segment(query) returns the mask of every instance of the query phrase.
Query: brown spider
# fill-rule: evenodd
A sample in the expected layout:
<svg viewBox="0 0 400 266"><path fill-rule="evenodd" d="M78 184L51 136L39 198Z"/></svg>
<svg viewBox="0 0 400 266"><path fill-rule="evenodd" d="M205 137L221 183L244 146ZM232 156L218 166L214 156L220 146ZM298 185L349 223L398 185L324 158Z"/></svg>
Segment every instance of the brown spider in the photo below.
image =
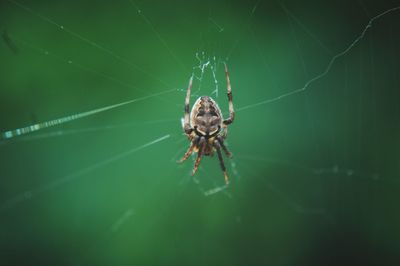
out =
<svg viewBox="0 0 400 266"><path fill-rule="evenodd" d="M229 118L223 120L222 113L216 102L210 97L206 96L202 96L198 98L192 108L191 112L189 114L189 107L190 95L192 86L193 76L190 79L185 101L183 128L185 133L191 142L190 146L180 161L181 164L184 161L194 152L198 153L192 173L193 176L199 167L202 156L213 156L215 149L217 152L221 168L224 174L225 183L228 184L229 180L224 163L221 151L221 147L229 158L233 156L228 150L224 144L224 140L227 136L227 126L233 122L234 118L234 111L231 88L228 69L224 63L227 83L227 94L229 102L229 110L230 114Z"/></svg>

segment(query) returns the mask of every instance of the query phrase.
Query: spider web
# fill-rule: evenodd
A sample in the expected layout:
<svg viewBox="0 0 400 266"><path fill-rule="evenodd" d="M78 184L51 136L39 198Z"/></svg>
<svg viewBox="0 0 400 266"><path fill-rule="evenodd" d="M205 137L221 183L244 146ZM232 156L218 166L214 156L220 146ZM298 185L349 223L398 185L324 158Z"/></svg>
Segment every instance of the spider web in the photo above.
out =
<svg viewBox="0 0 400 266"><path fill-rule="evenodd" d="M326 232L328 239L343 229L350 234L352 227L368 228L356 235L362 240L377 241L395 238L396 218L389 222L392 202L397 200L399 174L398 145L399 122L398 33L400 3L354 1L348 4L307 2L302 4L286 2L234 4L210 3L200 5L179 3L179 8L165 7L154 2L122 1L111 10L101 2L95 23L86 19L86 11L93 9L92 3L71 4L8 0L1 4L2 14L2 72L7 74L1 82L1 129L0 156L2 167L0 213L4 218L1 244L5 262L20 261L7 252L15 248L30 249L38 237L33 231L45 234L47 240L56 242L81 240L79 255L70 264L90 264L107 261L111 264L136 261L161 263L149 257L156 244L186 248L174 242L189 241L185 232L189 229L198 242L203 236L193 228L203 228L205 238L211 239L220 233L247 238L253 226L262 237L258 238L262 247L273 242L276 247L265 253L255 246L253 253L267 260L281 262L285 255L277 251L289 249L280 240L285 230L292 230L291 241L300 247L303 242L296 239L302 222L318 228L310 236ZM183 115L183 104L189 77L194 76L191 104L201 95L209 95L216 99L226 117L228 109L223 63L229 66L236 114L235 123L230 126L227 144L235 157L225 160L232 183L225 187L217 158L204 158L196 176L191 177L192 159L181 165L176 164L189 145L181 129L180 119ZM43 259L48 241L37 244L38 258L24 258L35 262L54 261L55 257ZM57 246L54 253L64 257L76 249ZM376 237L376 226L389 223L387 231ZM51 236L61 228L67 230L58 237ZM241 251L244 244L237 244L229 249ZM124 250L126 246L135 247L134 255ZM78 16L72 19L60 5ZM291 265L297 262L294 254L288 257ZM308 237L314 248L319 245L317 240ZM171 248L164 251L171 256L177 252ZM242 259L241 255L233 255L239 264ZM41 222L50 229L47 236ZM24 245L20 239L23 235L28 239ZM81 238L75 232L86 232ZM68 231L75 237L68 239ZM222 243L222 236L214 241ZM394 246L386 246L390 253ZM206 256L205 263L213 260Z"/></svg>

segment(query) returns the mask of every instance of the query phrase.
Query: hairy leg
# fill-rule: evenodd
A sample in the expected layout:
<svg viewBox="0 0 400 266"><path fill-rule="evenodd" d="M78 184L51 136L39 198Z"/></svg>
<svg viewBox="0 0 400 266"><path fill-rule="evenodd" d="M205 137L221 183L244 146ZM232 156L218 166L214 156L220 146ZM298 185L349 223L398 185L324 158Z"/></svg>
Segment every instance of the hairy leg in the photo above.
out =
<svg viewBox="0 0 400 266"><path fill-rule="evenodd" d="M218 157L220 164L220 166L224 174L224 179L226 184L230 183L229 182L229 178L227 174L223 159L221 151L221 147L219 142L220 141L216 140L214 141L214 145L217 151Z"/></svg>
<svg viewBox="0 0 400 266"><path fill-rule="evenodd" d="M190 110L189 112L190 97L192 85L193 77L191 77L189 83L185 100L184 113L184 119L183 128L186 134L189 135L193 130L190 125Z"/></svg>
<svg viewBox="0 0 400 266"><path fill-rule="evenodd" d="M195 137L192 141L190 146L184 155L181 160L178 161L178 163L181 163L185 161L192 153L194 149L198 143L199 137Z"/></svg>
<svg viewBox="0 0 400 266"><path fill-rule="evenodd" d="M230 115L229 118L226 119L222 122L226 125L227 125L231 124L234 120L235 115L233 103L232 93L231 86L228 69L226 64L223 65L225 65L225 69L227 84L227 93L229 104L229 111Z"/></svg>
<svg viewBox="0 0 400 266"><path fill-rule="evenodd" d="M196 159L195 163L192 173L193 176L195 174L200 164L202 158L206 143L206 141L204 137L201 137L198 144L199 148L198 154Z"/></svg>

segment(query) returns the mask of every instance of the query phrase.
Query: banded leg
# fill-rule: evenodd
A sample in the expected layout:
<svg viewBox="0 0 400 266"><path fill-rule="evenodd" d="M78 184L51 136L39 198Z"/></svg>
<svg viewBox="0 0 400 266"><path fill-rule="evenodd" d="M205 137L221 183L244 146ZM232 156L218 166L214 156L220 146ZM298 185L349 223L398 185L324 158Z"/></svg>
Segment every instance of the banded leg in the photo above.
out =
<svg viewBox="0 0 400 266"><path fill-rule="evenodd" d="M224 143L223 139L219 137L217 137L217 139L220 145L224 151L227 157L231 158L232 157L232 153L228 150Z"/></svg>
<svg viewBox="0 0 400 266"><path fill-rule="evenodd" d="M183 128L185 132L185 133L189 135L193 130L190 125L190 113L189 108L191 89L192 87L193 75L190 79L189 83L185 100L184 113L184 120Z"/></svg>
<svg viewBox="0 0 400 266"><path fill-rule="evenodd" d="M218 140L215 140L214 143L215 148L216 148L220 164L220 166L224 174L224 176L225 184L228 185L229 183L229 178L227 174L223 159L221 151L221 146Z"/></svg>
<svg viewBox="0 0 400 266"><path fill-rule="evenodd" d="M192 173L193 176L196 172L200 164L202 158L206 143L206 141L204 137L201 137L198 144L199 148L199 149L195 163Z"/></svg>
<svg viewBox="0 0 400 266"><path fill-rule="evenodd" d="M228 126L224 124L222 126L222 131L223 131L221 135L221 137L225 139L227 137L228 133Z"/></svg>
<svg viewBox="0 0 400 266"><path fill-rule="evenodd" d="M183 162L187 159L189 158L189 157L192 153L195 146L197 145L198 141L198 137L196 137L191 143L190 147L188 149L184 155L181 160L178 161L178 163L182 163Z"/></svg>
<svg viewBox="0 0 400 266"><path fill-rule="evenodd" d="M224 125L228 125L232 123L234 120L235 115L233 103L232 93L231 86L228 69L226 63L224 63L225 67L225 71L227 83L227 93L229 104L229 111L230 115L229 118L228 118L223 121Z"/></svg>

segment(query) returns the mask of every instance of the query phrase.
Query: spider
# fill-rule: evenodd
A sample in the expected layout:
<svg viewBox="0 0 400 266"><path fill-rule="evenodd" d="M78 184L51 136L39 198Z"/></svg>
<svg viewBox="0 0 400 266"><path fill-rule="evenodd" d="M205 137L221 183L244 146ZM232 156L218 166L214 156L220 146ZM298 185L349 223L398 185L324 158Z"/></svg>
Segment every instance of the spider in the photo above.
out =
<svg viewBox="0 0 400 266"><path fill-rule="evenodd" d="M232 155L224 144L224 141L227 136L227 128L234 120L235 115L234 111L229 73L226 64L224 64L227 84L227 93L229 104L229 118L223 119L221 110L215 100L208 96L202 96L198 98L194 104L190 113L189 112L189 106L191 90L192 87L193 75L190 79L185 100L184 117L182 126L185 133L191 142L190 146L179 163L184 162L193 152L197 152L197 156L192 173L194 176L199 166L203 156L212 156L216 150L220 165L224 175L225 184L229 184L229 178L227 174L222 155L221 148L230 159Z"/></svg>

